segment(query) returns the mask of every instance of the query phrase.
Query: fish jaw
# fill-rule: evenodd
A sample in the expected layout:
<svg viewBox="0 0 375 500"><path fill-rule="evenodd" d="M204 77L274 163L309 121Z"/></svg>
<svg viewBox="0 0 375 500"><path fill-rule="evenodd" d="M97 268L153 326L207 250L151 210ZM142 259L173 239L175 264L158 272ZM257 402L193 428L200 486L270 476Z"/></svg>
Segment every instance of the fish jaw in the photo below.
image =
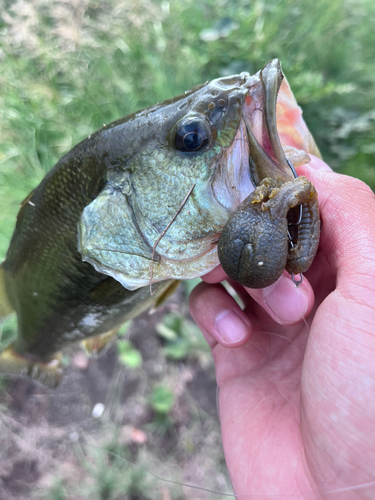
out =
<svg viewBox="0 0 375 500"><path fill-rule="evenodd" d="M286 157L298 166L309 162L311 160L305 155L312 154L321 158L319 150L303 118L302 110L295 98L288 81L282 72L282 80L277 94L276 107L276 124L278 136ZM274 158L273 148L265 131L265 94L261 79L262 70L253 76L253 83L245 100L243 113L246 123L251 130L255 138L266 153L270 156ZM265 67L269 64L279 65L279 60L274 60L267 64Z"/></svg>
<svg viewBox="0 0 375 500"><path fill-rule="evenodd" d="M312 154L321 158L320 152L303 118L302 111L296 100L286 77L284 76L280 89L277 101L276 118L277 116L277 128L281 143L284 147L284 151L288 146L298 151L303 151L308 154Z"/></svg>

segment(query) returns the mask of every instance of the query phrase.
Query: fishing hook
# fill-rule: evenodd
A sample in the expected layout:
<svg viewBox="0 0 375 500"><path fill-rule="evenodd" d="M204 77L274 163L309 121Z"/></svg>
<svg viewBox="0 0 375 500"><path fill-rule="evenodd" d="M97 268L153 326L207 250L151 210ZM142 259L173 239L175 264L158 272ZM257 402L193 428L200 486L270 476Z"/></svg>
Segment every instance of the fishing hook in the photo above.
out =
<svg viewBox="0 0 375 500"><path fill-rule="evenodd" d="M296 286L298 286L303 282L303 278L304 278L302 274L303 273L299 273L300 275L300 280L296 280L295 277L295 275L292 271L291 273L291 279Z"/></svg>
<svg viewBox="0 0 375 500"><path fill-rule="evenodd" d="M288 164L293 174L294 178L298 178L298 175L293 165L290 161L290 160L286 158ZM302 204L299 205L300 209L299 218L296 224L290 224L298 226L301 223L303 214L303 211Z"/></svg>
<svg viewBox="0 0 375 500"><path fill-rule="evenodd" d="M296 286L299 286L303 281L303 277L302 273L298 273L300 274L300 280L295 280L295 275L292 271L291 276L291 278L293 282ZM299 218L296 224L289 224L292 226L299 226L302 220L303 212L303 208L301 203L299 206ZM291 170L294 177L294 178L298 178L298 175L293 165L287 157L286 160ZM289 242L291 246L292 249L294 246L290 232L288 229L288 234Z"/></svg>

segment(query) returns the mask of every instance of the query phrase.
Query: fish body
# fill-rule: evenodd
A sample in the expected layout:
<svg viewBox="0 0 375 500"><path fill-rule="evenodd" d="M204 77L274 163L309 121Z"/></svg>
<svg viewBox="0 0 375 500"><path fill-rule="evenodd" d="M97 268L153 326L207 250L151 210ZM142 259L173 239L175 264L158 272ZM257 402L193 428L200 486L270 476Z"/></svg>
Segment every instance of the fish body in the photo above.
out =
<svg viewBox="0 0 375 500"><path fill-rule="evenodd" d="M125 321L158 304L175 286L176 280L189 279L206 273L218 265L217 243L223 230L233 214L254 189L254 178L259 183L270 177L283 179L278 183L294 181L276 131L276 100L282 80L280 64L276 59L255 75L243 74L218 79L192 89L184 94L131 115L106 126L76 146L60 160L22 204L8 252L0 268L0 315L13 309L17 314L18 332L16 341L0 355L0 372L27 375L50 385L56 385L60 375L57 353L71 342L102 336L106 338ZM286 129L291 126L295 136L284 133L296 161L306 162L301 149L316 153L316 146L302 119L300 110L287 87L280 93L285 100L280 115ZM150 296L149 285L151 279L159 284L155 295ZM293 108L292 119L285 118L289 108ZM271 82L265 85L266 76Z"/></svg>

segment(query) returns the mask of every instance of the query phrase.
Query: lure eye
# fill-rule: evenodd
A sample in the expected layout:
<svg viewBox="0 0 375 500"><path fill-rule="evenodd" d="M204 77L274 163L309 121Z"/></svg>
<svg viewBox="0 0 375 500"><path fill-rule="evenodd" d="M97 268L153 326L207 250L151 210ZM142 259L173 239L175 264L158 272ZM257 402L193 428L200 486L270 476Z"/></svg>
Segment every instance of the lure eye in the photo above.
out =
<svg viewBox="0 0 375 500"><path fill-rule="evenodd" d="M176 134L175 141L175 145L178 150L184 152L194 152L202 150L209 142L209 135L207 131L205 126L201 123L197 122L191 122L184 125L178 129Z"/></svg>

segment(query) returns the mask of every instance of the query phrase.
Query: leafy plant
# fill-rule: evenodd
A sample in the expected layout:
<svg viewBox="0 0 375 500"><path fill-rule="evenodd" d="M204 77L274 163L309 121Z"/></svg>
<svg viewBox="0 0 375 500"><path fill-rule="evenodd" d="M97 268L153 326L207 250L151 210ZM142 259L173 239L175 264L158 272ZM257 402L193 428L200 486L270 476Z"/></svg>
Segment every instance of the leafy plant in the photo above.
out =
<svg viewBox="0 0 375 500"><path fill-rule="evenodd" d="M118 340L117 345L119 356L120 361L125 365L130 368L134 369L139 367L142 363L142 355L129 341L125 340Z"/></svg>
<svg viewBox="0 0 375 500"><path fill-rule="evenodd" d="M159 414L168 414L171 410L174 404L175 400L174 394L165 386L162 385L155 388L154 389L150 398L150 403L154 411Z"/></svg>
<svg viewBox="0 0 375 500"><path fill-rule="evenodd" d="M133 459L129 449L121 446L111 438L103 447L97 447L83 446L77 448L77 456L84 464L91 480L77 488L77 493L84 498L91 498L94 500L130 500L133 494L137 494L139 499L152 500L152 486L156 480L151 476L146 474L145 467L137 463L137 459Z"/></svg>
<svg viewBox="0 0 375 500"><path fill-rule="evenodd" d="M47 491L41 494L41 497L46 500L67 500L69 499L67 491L62 480L58 479L56 479L55 484Z"/></svg>
<svg viewBox="0 0 375 500"><path fill-rule="evenodd" d="M187 319L180 313L173 312L164 316L161 322L156 325L156 330L161 337L167 342L163 350L166 357L176 361L188 358L197 359L201 364L205 366L210 363L211 358L209 354L210 350L206 343L200 330L193 322Z"/></svg>
<svg viewBox="0 0 375 500"><path fill-rule="evenodd" d="M175 395L170 389L163 385L160 385L154 388L149 400L150 405L154 411L154 416L152 424L150 424L151 429L158 434L163 435L168 431L173 424L173 419L170 414L173 407L175 403Z"/></svg>

